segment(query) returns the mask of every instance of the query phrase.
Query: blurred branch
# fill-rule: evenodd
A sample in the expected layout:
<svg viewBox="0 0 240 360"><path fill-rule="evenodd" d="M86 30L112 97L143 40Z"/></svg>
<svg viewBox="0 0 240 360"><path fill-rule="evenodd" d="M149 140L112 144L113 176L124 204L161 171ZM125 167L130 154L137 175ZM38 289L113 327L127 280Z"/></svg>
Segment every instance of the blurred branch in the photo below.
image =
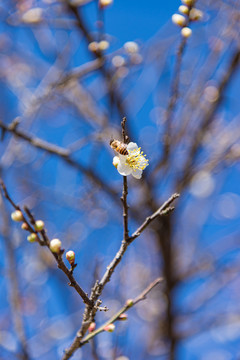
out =
<svg viewBox="0 0 240 360"><path fill-rule="evenodd" d="M203 139L214 119L214 116L223 99L224 92L227 86L231 80L233 76L239 65L240 55L240 51L238 47L233 54L229 63L229 65L226 71L223 75L221 80L217 88L219 96L215 102L209 107L205 111L202 121L192 139L193 139L191 146L188 153L188 158L183 166L183 170L180 179L178 178L176 182L178 191L181 191L186 185L191 178L194 169L194 165L198 151L202 144Z"/></svg>
<svg viewBox="0 0 240 360"><path fill-rule="evenodd" d="M7 283L9 291L10 297L10 303L14 326L15 328L16 334L21 346L21 354L18 354L18 357L23 360L30 360L30 358L27 343L26 335L24 327L22 311L22 300L20 295L19 278L19 273L17 270L17 262L13 245L12 238L10 234L10 229L9 218L7 215L1 196L0 195L0 199L2 218L2 225L1 234L4 241L6 252L6 257L4 257L6 264L6 276L8 279Z"/></svg>
<svg viewBox="0 0 240 360"><path fill-rule="evenodd" d="M98 50L92 54L98 59L103 62L103 63L99 70L100 70L105 79L107 84L110 102L110 107L115 101L120 116L122 117L126 114L126 110L124 108L122 99L119 93L117 92L116 87L112 87L112 75L110 71L106 68L105 63L105 59L104 55L102 51ZM69 0L64 0L65 3L68 9L75 17L77 21L77 25L79 29L87 41L88 44L94 41L94 40L89 31L85 23L82 15L81 14L81 9L76 7L75 6L71 4Z"/></svg>
<svg viewBox="0 0 240 360"><path fill-rule="evenodd" d="M68 164L84 174L102 189L106 192L116 201L117 197L117 192L105 182L92 170L87 168L83 165L72 158L69 150L52 144L41 139L28 134L17 128L17 124L13 121L11 125L5 125L0 119L0 126L5 132L7 131L24 140L34 147L45 151L50 154L52 154L58 157Z"/></svg>

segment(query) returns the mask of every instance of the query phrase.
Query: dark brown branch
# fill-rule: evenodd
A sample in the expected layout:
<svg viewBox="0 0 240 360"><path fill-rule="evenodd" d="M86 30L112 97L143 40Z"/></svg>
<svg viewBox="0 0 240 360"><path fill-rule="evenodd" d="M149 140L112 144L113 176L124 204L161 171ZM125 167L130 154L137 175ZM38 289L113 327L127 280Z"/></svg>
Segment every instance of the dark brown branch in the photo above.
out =
<svg viewBox="0 0 240 360"><path fill-rule="evenodd" d="M169 207L172 202L180 196L179 194L173 194L155 213L145 219L145 220L142 224L126 241L123 239L119 250L107 268L107 269L101 280L98 285L96 292L97 295L100 296L104 287L106 283L110 281L112 273L113 273L116 267L120 262L129 245L138 237L151 222L159 216L163 216L167 214L174 209L173 207Z"/></svg>
<svg viewBox="0 0 240 360"><path fill-rule="evenodd" d="M28 227L27 231L31 233L35 233L37 234L38 242L43 246L47 246L51 252L55 259L58 265L58 268L62 270L66 275L70 281L69 285L73 287L75 289L82 299L84 303L90 306L93 306L93 302L89 299L87 295L80 286L75 279L72 273L72 269L69 270L64 263L62 259L62 255L64 251L63 250L60 254L54 253L52 252L49 247L50 245L50 241L46 234L45 230L43 230L38 233L32 228L30 224L35 224L35 219L29 209L25 206L24 209L28 216L30 220L30 223L28 221L24 215L24 214L20 207L14 203L14 202L9 195L5 185L2 179L0 179L0 186L2 187L3 193L5 197L11 204L16 210L20 210L22 212L23 216L23 222L25 222L26 223Z"/></svg>
<svg viewBox="0 0 240 360"><path fill-rule="evenodd" d="M121 199L123 204L123 229L124 227L123 234L123 238L126 242L129 236L128 223L128 209L127 200L128 190L127 177L125 176L123 176L123 188L122 195ZM126 117L124 117L121 123L122 129L122 135L123 141L126 145L128 138L126 134L125 124L126 122Z"/></svg>

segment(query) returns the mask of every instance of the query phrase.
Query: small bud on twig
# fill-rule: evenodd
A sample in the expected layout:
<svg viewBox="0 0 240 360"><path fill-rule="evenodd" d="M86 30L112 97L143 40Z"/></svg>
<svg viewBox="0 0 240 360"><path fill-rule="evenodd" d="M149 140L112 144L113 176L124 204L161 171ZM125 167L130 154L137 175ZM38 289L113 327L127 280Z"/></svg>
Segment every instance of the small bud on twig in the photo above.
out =
<svg viewBox="0 0 240 360"><path fill-rule="evenodd" d="M185 5L180 5L182 6L179 6L178 10L183 14L188 15L189 11L189 7Z"/></svg>
<svg viewBox="0 0 240 360"><path fill-rule="evenodd" d="M33 233L31 233L27 238L27 240L31 243L38 241L37 240L37 234Z"/></svg>
<svg viewBox="0 0 240 360"><path fill-rule="evenodd" d="M28 230L29 228L28 224L25 222L23 222L21 226L22 229L24 230Z"/></svg>
<svg viewBox="0 0 240 360"><path fill-rule="evenodd" d="M44 223L42 220L38 220L36 221L34 226L36 231L40 231L43 230L45 224Z"/></svg>
<svg viewBox="0 0 240 360"><path fill-rule="evenodd" d="M102 51L107 50L109 47L109 42L105 40L103 40L99 42L98 45L98 49Z"/></svg>
<svg viewBox="0 0 240 360"><path fill-rule="evenodd" d="M91 322L89 328L88 329L89 333L90 333L94 331L96 327L96 323L95 322Z"/></svg>
<svg viewBox="0 0 240 360"><path fill-rule="evenodd" d="M185 26L186 22L186 18L182 15L178 14L173 14L172 17L172 22L177 25L182 27Z"/></svg>
<svg viewBox="0 0 240 360"><path fill-rule="evenodd" d="M181 29L181 33L183 37L187 38L191 36L192 34L192 30L188 27L184 27Z"/></svg>
<svg viewBox="0 0 240 360"><path fill-rule="evenodd" d="M71 265L73 265L75 261L75 255L74 251L71 250L66 253L66 258L70 264Z"/></svg>
<svg viewBox="0 0 240 360"><path fill-rule="evenodd" d="M115 325L111 323L112 324L109 324L104 327L104 331L111 332L113 332L115 329Z"/></svg>
<svg viewBox="0 0 240 360"><path fill-rule="evenodd" d="M125 51L130 54L134 54L138 52L139 51L139 47L137 43L133 41L129 41L125 43L124 46Z"/></svg>
<svg viewBox="0 0 240 360"><path fill-rule="evenodd" d="M52 239L50 242L50 246L49 246L51 251L55 253L59 253L61 249L61 241L58 239Z"/></svg>
<svg viewBox="0 0 240 360"><path fill-rule="evenodd" d="M11 217L13 221L19 222L23 221L23 215L21 211L19 210L14 210L16 211L12 212Z"/></svg>
<svg viewBox="0 0 240 360"><path fill-rule="evenodd" d="M122 321L126 321L128 319L128 315L126 313L122 313L124 314L119 315L118 320Z"/></svg>
<svg viewBox="0 0 240 360"><path fill-rule="evenodd" d="M126 306L130 308L131 307L133 306L133 299L128 299L126 302Z"/></svg>

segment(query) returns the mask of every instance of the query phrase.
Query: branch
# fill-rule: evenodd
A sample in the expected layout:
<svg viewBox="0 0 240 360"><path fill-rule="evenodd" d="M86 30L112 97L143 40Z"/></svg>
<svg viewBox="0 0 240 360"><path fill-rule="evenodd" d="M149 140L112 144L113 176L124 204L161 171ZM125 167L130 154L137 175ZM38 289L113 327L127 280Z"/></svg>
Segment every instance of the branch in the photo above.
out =
<svg viewBox="0 0 240 360"><path fill-rule="evenodd" d="M174 210L174 207L169 207L172 202L180 196L179 194L175 193L154 213L151 216L147 217L140 227L129 237L126 242L124 239L123 239L119 250L107 268L107 269L96 289L96 294L98 298L101 294L103 289L107 282L109 282L111 278L111 276L117 266L120 262L129 245L138 237L151 222L159 216L163 216Z"/></svg>
<svg viewBox="0 0 240 360"><path fill-rule="evenodd" d="M127 311L139 302L145 300L150 291L156 286L163 281L163 278L158 278L152 282L141 294L134 299L132 300L128 300L124 306L106 322L96 330L88 335L81 341L80 342L77 336L69 349L65 351L65 353L62 359L62 360L66 360L70 358L75 351L79 348L80 348L87 343L97 335L102 332L106 330L103 329L108 325L113 323L119 320L119 316ZM73 352L71 351L70 350L73 346L74 342L78 342L78 346L75 348Z"/></svg>
<svg viewBox="0 0 240 360"><path fill-rule="evenodd" d="M127 240L129 236L128 223L128 211L127 198L128 192L127 177L125 176L123 176L123 188L122 195L121 199L123 204L123 223L124 231L123 235L124 241L128 241ZM126 117L124 117L121 123L122 129L122 133L123 141L126 145L128 138L126 134L125 125L126 121Z"/></svg>
<svg viewBox="0 0 240 360"><path fill-rule="evenodd" d="M36 221L29 209L25 205L24 209L27 214L29 219L30 219L30 223L28 221L20 207L16 205L9 195L5 185L2 179L0 177L0 185L3 191L4 196L11 204L16 210L21 210L23 217L23 221L27 226L26 230L31 234L34 233L37 235L37 240L40 245L48 247L50 251L54 257L58 265L58 268L62 270L66 275L70 281L69 285L75 289L82 299L84 303L92 307L94 303L89 299L87 295L80 286L75 279L72 273L72 268L69 270L62 260L63 250L58 254L51 251L49 247L50 245L50 241L44 229L37 233L34 228L29 224L34 225Z"/></svg>
<svg viewBox="0 0 240 360"><path fill-rule="evenodd" d="M41 139L28 134L17 128L17 123L13 121L13 123L9 125L4 124L0 119L0 128L15 135L15 136L24 140L34 147L45 151L50 154L52 154L58 157L66 163L81 172L89 178L102 189L110 195L116 201L117 192L106 183L92 170L87 168L83 165L72 158L69 150L50 143Z"/></svg>

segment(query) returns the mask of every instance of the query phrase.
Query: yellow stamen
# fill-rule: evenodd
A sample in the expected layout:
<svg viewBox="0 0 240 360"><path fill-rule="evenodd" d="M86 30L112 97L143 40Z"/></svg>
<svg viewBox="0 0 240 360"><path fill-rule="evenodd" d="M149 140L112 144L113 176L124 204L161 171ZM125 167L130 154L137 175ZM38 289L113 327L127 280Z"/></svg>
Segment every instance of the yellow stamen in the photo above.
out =
<svg viewBox="0 0 240 360"><path fill-rule="evenodd" d="M143 170L149 165L148 163L148 159L146 159L146 155L143 155L143 152L139 151L142 149L140 148L132 150L128 150L129 153L126 158L126 165L130 166L134 171L138 170L136 169Z"/></svg>

